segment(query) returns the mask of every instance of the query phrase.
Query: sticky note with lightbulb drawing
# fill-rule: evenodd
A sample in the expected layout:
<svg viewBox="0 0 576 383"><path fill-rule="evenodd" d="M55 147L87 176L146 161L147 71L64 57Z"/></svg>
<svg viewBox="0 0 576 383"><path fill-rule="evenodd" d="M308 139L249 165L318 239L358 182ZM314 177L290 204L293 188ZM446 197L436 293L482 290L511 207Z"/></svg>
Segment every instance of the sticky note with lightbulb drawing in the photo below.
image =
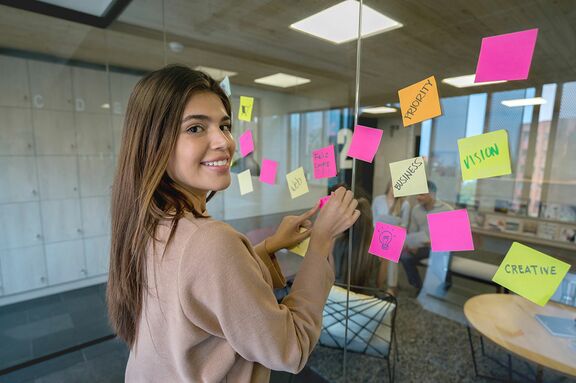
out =
<svg viewBox="0 0 576 383"><path fill-rule="evenodd" d="M380 222L376 222L372 240L369 249L369 253L392 261L398 263L404 244L406 237L406 229L403 227L396 226Z"/></svg>

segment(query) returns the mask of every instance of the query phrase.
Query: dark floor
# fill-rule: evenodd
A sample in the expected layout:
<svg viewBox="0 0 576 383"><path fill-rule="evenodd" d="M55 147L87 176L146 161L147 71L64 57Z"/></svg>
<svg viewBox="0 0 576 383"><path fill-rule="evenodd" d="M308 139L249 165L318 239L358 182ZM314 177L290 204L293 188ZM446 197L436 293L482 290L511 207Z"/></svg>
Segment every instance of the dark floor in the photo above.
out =
<svg viewBox="0 0 576 383"><path fill-rule="evenodd" d="M23 303L0 308L0 369L22 362L38 355L109 334L109 329L106 323L104 299L104 285L100 285ZM423 309L416 299L414 290L407 286L401 272L397 329L400 357L396 371L396 382L488 382L488 380L475 377L465 326ZM36 383L57 382L122 382L128 353L124 344L116 340L111 340L0 377L1 383L20 382ZM310 368L291 381L311 383L324 381L314 371L330 382L386 382L387 373L385 360L354 354L348 354L347 380L342 377L342 351L317 346L308 363ZM504 376L505 370L482 357L479 365L481 373ZM545 369L544 382L576 382ZM506 362L506 354L493 345L486 341L486 351L496 356L499 361ZM289 382L290 376L285 373L273 373L272 382ZM522 362L513 358L513 366L525 374L530 369ZM515 382L526 382L526 378L515 375Z"/></svg>

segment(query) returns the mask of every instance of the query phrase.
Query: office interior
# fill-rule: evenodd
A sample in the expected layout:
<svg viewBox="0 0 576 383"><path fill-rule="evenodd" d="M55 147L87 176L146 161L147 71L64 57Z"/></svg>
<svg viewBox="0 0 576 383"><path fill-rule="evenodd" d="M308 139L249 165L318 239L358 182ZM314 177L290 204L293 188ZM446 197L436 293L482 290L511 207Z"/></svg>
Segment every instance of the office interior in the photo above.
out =
<svg viewBox="0 0 576 383"><path fill-rule="evenodd" d="M510 347L473 325L464 308L469 300L487 293L523 299L518 305L533 304L490 280L514 241L570 264L570 270L548 303L576 317L576 198L576 112L576 2L572 0L438 1L365 1L191 0L0 1L0 382L121 382L129 351L108 325L105 297L110 239L110 190L117 159L126 107L132 88L145 74L169 64L181 64L207 72L217 80L229 77L233 110L238 111L240 96L254 97L253 117L249 122L233 119L233 138L251 129L256 149L247 158L236 153L232 173L252 168L254 192L241 196L237 179L207 205L211 216L227 222L255 241L272 232L284 215L300 213L310 208L335 185L346 184L369 201L384 193L391 179L389 163L419 156L424 158L427 178L437 185L437 198L469 214L475 249L429 257L417 267L425 285L419 290L411 286L399 265L397 295L391 299L382 288L363 293L346 285L346 276L339 276L338 305L325 309L325 323L335 324L337 335L325 333L300 375L272 371L271 382L486 382L496 378L513 381L575 382L576 378L576 340L562 337L546 359L546 346L530 340L540 328L506 329L527 340L524 352ZM528 79L471 86L451 85L448 79L475 74L482 37L539 28ZM457 140L503 129L508 133L512 172L507 175L463 182ZM433 75L437 81L443 115L404 128L397 91ZM341 33L350 24L353 33L338 44L296 29L295 23L342 2L351 7L345 16L327 21ZM355 124L383 130L382 140L372 164L346 157ZM314 179L311 151L330 145L336 148L337 177ZM392 19L385 30L358 38L358 28L369 31L371 17L357 18L361 5ZM292 200L284 175L300 167L304 168L310 192ZM263 158L279 161L276 185L257 181ZM277 253L286 276L295 276L302 258L287 249ZM355 316L355 302L368 302L381 310L375 314ZM282 84L267 84L260 79L280 73L296 77ZM507 106L502 101L539 99L533 105ZM412 209L418 204L414 196L407 198ZM384 261L374 258L374 268ZM353 304L345 308L346 295Z"/></svg>

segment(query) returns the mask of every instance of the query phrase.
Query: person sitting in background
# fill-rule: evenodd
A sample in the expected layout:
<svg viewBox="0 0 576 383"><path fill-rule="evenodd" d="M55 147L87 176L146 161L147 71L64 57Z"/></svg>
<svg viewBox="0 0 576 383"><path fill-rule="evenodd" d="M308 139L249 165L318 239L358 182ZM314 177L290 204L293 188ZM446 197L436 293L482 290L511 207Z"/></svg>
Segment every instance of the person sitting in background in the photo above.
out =
<svg viewBox="0 0 576 383"><path fill-rule="evenodd" d="M418 203L412 210L410 217L410 223L408 229L408 235L405 247L400 258L410 284L420 290L422 286L422 281L417 269L417 264L422 260L429 256L430 250L429 229L426 216L429 214L453 210L451 206L444 202L436 199L437 186L432 182L428 181L428 193L418 195L416 199ZM415 244L411 244L408 237L415 238L425 238L425 240Z"/></svg>
<svg viewBox="0 0 576 383"><path fill-rule="evenodd" d="M410 212L410 205L405 197L394 198L392 184L389 180L387 185L385 194L377 196L373 199L372 206L373 224L380 222L407 228L408 227ZM398 264L393 262L380 258L380 266L378 272L376 284L378 288L382 288L386 282L388 287L387 292L393 295L397 295L398 271Z"/></svg>

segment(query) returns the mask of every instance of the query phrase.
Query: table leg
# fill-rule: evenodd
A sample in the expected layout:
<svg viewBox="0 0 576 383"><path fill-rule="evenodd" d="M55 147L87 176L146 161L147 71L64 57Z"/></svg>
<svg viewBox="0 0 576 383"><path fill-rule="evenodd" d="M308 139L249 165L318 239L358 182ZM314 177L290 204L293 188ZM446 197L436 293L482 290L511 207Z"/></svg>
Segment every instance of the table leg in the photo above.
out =
<svg viewBox="0 0 576 383"><path fill-rule="evenodd" d="M471 330L469 326L467 326L467 328L469 343L471 351L473 364L475 375L477 378L478 376L478 372L476 363L475 352L473 344Z"/></svg>
<svg viewBox="0 0 576 383"><path fill-rule="evenodd" d="M538 365L536 367L536 383L542 383L543 381L543 370L542 366Z"/></svg>

